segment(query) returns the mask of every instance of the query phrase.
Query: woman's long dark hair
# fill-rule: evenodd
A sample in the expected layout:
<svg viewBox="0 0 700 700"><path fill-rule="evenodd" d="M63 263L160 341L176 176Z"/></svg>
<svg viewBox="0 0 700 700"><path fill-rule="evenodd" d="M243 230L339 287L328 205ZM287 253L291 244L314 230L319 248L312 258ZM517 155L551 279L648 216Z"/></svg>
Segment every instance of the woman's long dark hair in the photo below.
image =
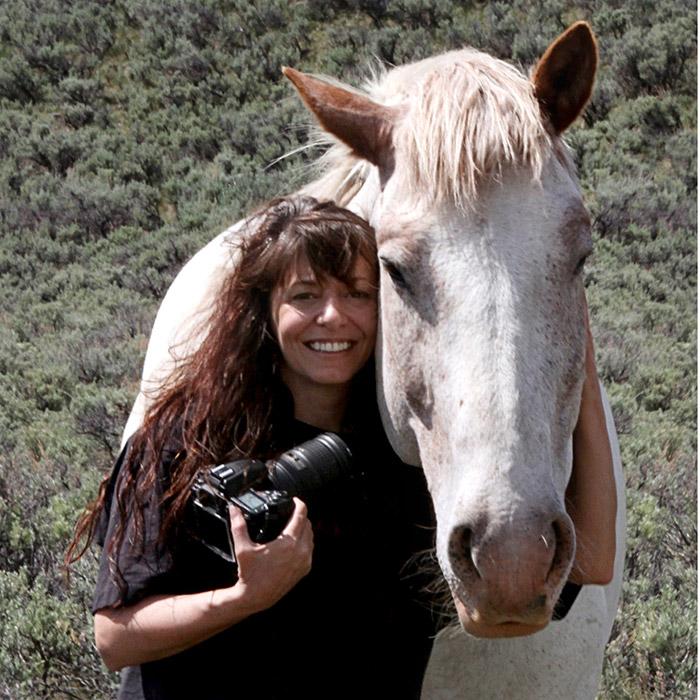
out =
<svg viewBox="0 0 700 700"><path fill-rule="evenodd" d="M279 377L279 349L271 326L270 301L273 289L303 256L317 275L347 280L358 255L366 259L376 271L376 245L371 227L359 217L329 202L321 203L310 197L294 197L275 200L247 220L244 232L232 243L240 256L230 275L223 281L207 322L208 330L201 345L176 368L156 394L140 428L131 439L112 507L117 507L119 524L105 546L113 562L122 545L129 519L129 538L143 547L143 510L157 489L162 459L176 445L177 455L169 458L169 471L160 505L162 510L161 541L166 541L181 522L196 473L203 467L243 457L267 458L281 451L276 442L280 426L292 416L291 398ZM68 565L78 559L93 541L108 495L109 476L102 482L97 498L80 518L66 556Z"/></svg>

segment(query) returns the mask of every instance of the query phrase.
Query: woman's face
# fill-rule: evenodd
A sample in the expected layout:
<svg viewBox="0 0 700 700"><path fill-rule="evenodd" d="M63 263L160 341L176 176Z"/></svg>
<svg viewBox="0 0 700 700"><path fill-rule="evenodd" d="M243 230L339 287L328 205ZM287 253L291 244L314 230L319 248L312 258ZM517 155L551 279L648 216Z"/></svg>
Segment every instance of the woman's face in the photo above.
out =
<svg viewBox="0 0 700 700"><path fill-rule="evenodd" d="M317 278L305 257L301 258L277 286L273 292L271 300L271 317L283 358L282 377L293 393L321 385L347 386L353 377L365 364L374 350L377 325L377 281L372 266L359 255L346 283L334 277Z"/></svg>

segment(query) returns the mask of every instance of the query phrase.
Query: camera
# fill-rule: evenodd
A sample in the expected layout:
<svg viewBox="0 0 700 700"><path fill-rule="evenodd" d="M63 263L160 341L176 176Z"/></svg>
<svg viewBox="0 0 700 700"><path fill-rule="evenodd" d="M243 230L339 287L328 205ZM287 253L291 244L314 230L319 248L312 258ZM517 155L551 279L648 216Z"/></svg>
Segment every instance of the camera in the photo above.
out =
<svg viewBox="0 0 700 700"><path fill-rule="evenodd" d="M253 459L244 459L212 467L198 475L192 487L193 536L217 555L235 564L234 548L231 534L228 507L234 505L240 509L246 521L249 534L254 542L263 543L273 540L282 532L294 510L293 497L297 496L306 502L313 499L323 488L353 475L352 454L347 444L336 433L324 433L285 452L275 459L264 462Z"/></svg>

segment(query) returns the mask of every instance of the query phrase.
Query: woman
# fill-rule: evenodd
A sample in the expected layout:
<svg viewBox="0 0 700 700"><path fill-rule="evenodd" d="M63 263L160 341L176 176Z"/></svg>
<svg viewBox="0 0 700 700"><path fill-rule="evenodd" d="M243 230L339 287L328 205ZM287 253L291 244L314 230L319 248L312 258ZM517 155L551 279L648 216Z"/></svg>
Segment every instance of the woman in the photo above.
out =
<svg viewBox="0 0 700 700"><path fill-rule="evenodd" d="M432 547L432 512L421 470L400 465L385 441L377 415L372 362L377 320L377 275L375 242L369 225L348 211L308 198L278 200L251 220L250 231L239 239L240 259L216 300L205 342L160 392L137 435L130 441L90 513L81 521L75 543L85 534L105 543L93 606L97 646L110 669L123 669L121 697L199 697L203 698L352 697L368 689L396 697L418 697L435 627L429 608L419 602L418 574L404 568L412 555ZM363 436L354 453L365 474L311 505L311 522L304 504L296 499L294 515L280 537L264 546L252 543L241 515L232 508L230 519L239 571L188 535L188 506L192 482L201 468L243 457L269 458L326 430Z"/></svg>
<svg viewBox="0 0 700 700"><path fill-rule="evenodd" d="M376 333L377 307L376 251L370 227L348 211L304 197L276 201L252 220L251 230L239 240L241 259L217 298L205 342L161 391L142 427L126 447L92 510L81 520L73 547L85 534L105 544L93 607L97 646L110 669L124 668L120 697L170 698L194 696L203 698L354 697L366 693L377 697L418 698L437 622L420 594L425 577L408 562L432 546L433 515L422 471L400 464L386 443L376 410L371 357ZM269 458L325 430L361 436L354 453L363 475L312 504L310 514L298 498L289 523L279 538L262 546L251 541L241 514L231 508L230 517L238 570L190 536L187 510L192 482L201 468L243 457ZM590 541L597 560L610 560L609 512L601 512L600 492L610 492L611 464L600 450L600 408L593 396L582 410L584 440L579 440L571 500L579 536ZM588 563L574 569L577 583L588 583ZM590 472L601 476L592 490L585 475ZM587 388L596 376L590 359ZM584 510L594 503L593 518Z"/></svg>

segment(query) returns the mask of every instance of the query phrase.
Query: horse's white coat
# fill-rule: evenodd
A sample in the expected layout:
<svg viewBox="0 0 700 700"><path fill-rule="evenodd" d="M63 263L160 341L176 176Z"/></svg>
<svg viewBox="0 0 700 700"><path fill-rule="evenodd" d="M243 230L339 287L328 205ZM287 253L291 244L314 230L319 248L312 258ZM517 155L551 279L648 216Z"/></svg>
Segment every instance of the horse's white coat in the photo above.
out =
<svg viewBox="0 0 700 700"><path fill-rule="evenodd" d="M590 700L596 696L603 664L605 646L609 638L620 599L624 561L625 519L624 479L614 423L605 391L601 386L614 463L618 502L616 533L618 543L613 580L608 586L584 586L565 620L550 623L548 627L532 636L500 640L479 639L463 634L459 628L445 629L437 638L425 678L422 700L501 700L506 699L529 700Z"/></svg>
<svg viewBox="0 0 700 700"><path fill-rule="evenodd" d="M205 328L210 301L215 296L217 287L226 273L235 263L234 253L227 241L240 230L241 221L218 235L192 257L178 274L166 293L153 325L145 359L140 390L124 430L122 438L122 447L130 436L142 423L150 396L157 391L179 360L185 358L201 342L201 335L192 330Z"/></svg>
<svg viewBox="0 0 700 700"><path fill-rule="evenodd" d="M541 184L533 181L529 171L504 173L500 182L484 187L476 210L464 212L452 207L429 208L407 196L400 169L387 185L374 213L380 258L401 266L412 290L398 292L389 275L384 273L381 284L382 341L379 354L385 414L395 448L409 462L416 456L405 451L405 444L417 445L438 515L437 552L445 577L459 587L465 577L454 569L462 565L449 550L449 539L457 526L482 522L492 541L500 536L521 549L520 531L540 532L536 519L564 518L563 494L570 474L566 448L577 417L582 375L584 328L581 277L574 273L578 262L590 249L590 236L575 180L554 156L543 171ZM521 568L507 551L500 566L519 588L528 588L531 576ZM569 570L566 561L546 589L553 605ZM541 548L535 534L530 537L536 555ZM482 582L472 575L471 592Z"/></svg>
<svg viewBox="0 0 700 700"><path fill-rule="evenodd" d="M333 178L355 197L339 201L367 217L378 231L379 254L401 266L410 278L411 298L397 292L386 273L382 280L382 339L378 347L379 395L387 432L396 450L407 461L424 465L438 515L438 556L447 579L459 590L459 577L447 553L450 530L478 513L498 521L520 519L514 503L535 503L535 510L563 508L563 492L570 470L570 437L576 417L583 344L581 285L572 272L588 245L578 186L560 152L551 147L538 165L538 173L506 163L492 182L481 185L475 206L463 208L417 192L399 147L395 172L381 192L376 170L355 164L357 183L348 188L349 176ZM481 640L451 631L439 635L425 681L424 698L590 698L595 695L604 651L619 600L624 549L624 488L614 428L605 400L618 486L618 549L613 583L605 587L585 587L567 618L530 637L504 640ZM233 263L224 238L237 234L233 226L200 251L180 272L158 312L144 366L143 388L125 430L125 438L142 422L147 392L197 340L186 338L194 324L206 319L207 304L221 275ZM334 196L323 191L329 179L306 188L308 194ZM568 561L548 595L555 598L565 579ZM393 77L388 103L405 93Z"/></svg>

